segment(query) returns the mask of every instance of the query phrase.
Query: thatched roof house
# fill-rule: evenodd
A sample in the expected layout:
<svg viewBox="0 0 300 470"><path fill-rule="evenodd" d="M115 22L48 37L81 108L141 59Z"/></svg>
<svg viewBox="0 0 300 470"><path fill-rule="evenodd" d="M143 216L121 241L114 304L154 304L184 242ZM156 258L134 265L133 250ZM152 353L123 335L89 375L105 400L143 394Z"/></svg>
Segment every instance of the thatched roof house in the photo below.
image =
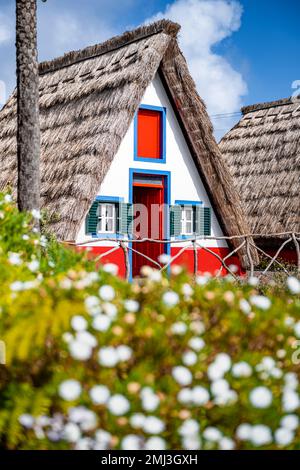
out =
<svg viewBox="0 0 300 470"><path fill-rule="evenodd" d="M238 124L224 136L219 145L221 151L234 179L235 186L241 197L247 214L252 233L258 234L279 233L289 231L300 232L300 101L296 99L283 99L278 101L258 104L242 108L242 117Z"/></svg>
<svg viewBox="0 0 300 470"><path fill-rule="evenodd" d="M52 224L53 231L61 240L74 240L87 213L138 108L146 88L158 72L165 86L187 141L195 163L209 195L212 205L218 216L225 234L234 235L248 232L248 226L245 220L239 199L227 167L222 158L212 132L212 127L204 104L197 92L194 82L189 73L186 62L179 48L176 37L180 28L177 24L164 20L124 34L98 45L67 54L51 61L40 64L40 90L41 154L41 202L51 215L56 216ZM8 185L16 188L16 94L14 93L0 113L0 158L1 164L0 191Z"/></svg>

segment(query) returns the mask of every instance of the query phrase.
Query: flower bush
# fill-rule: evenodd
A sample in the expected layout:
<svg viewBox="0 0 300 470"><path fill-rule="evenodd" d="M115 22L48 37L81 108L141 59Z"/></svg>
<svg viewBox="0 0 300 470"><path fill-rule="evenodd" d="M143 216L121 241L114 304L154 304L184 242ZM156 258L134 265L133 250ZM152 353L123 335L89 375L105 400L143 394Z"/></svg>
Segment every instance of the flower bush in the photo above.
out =
<svg viewBox="0 0 300 470"><path fill-rule="evenodd" d="M169 279L149 267L144 267L142 279L129 284L115 276L116 267L108 264L99 270L83 253L79 254L34 231L32 219L40 214L19 214L8 194L0 196L0 338L6 344L6 365L0 366L0 447L11 449L125 449L299 449L300 425L299 367L300 327L300 283L296 277L289 278L283 290L273 285L261 291L256 279L237 284L229 277L221 280L199 275L195 283L179 266L174 266Z"/></svg>

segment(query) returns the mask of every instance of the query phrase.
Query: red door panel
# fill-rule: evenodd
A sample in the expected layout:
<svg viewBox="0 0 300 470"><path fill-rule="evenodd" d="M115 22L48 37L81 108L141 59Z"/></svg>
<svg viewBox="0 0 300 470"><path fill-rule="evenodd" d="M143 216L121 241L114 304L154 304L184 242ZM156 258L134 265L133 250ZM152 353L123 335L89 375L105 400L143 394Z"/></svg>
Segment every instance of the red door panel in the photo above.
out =
<svg viewBox="0 0 300 470"><path fill-rule="evenodd" d="M133 191L133 202L135 206L134 214L135 218L134 227L134 234L135 238L139 239L143 238L162 239L163 235L163 209L158 207L163 205L164 201L164 192L163 188L148 187L142 186L143 187L134 186ZM153 260L158 261L158 257L164 252L164 244L148 241L145 242L133 243L132 247L140 253L142 253ZM157 267L154 263L142 256L134 252L132 254L132 264L133 276L139 275L141 267L145 265L153 267ZM142 205L141 211L136 211L141 207L138 205Z"/></svg>

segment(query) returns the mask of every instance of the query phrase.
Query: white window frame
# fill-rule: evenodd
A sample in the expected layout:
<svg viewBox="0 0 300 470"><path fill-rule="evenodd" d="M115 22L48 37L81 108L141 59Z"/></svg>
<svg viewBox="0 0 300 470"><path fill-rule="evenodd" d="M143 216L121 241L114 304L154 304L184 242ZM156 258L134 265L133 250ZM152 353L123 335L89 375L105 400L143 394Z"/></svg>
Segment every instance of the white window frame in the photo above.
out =
<svg viewBox="0 0 300 470"><path fill-rule="evenodd" d="M113 203L104 202L100 202L98 206L98 221L97 232L100 233L107 233L112 234L116 233L116 205ZM107 222L112 219L112 230L107 230ZM107 216L107 210L108 206L112 208L112 216Z"/></svg>
<svg viewBox="0 0 300 470"><path fill-rule="evenodd" d="M191 205L187 205L185 206L181 206L181 235L187 235L185 236L193 235L194 233L195 214L194 207ZM192 212L191 213L191 220L187 219L187 210ZM187 224L191 222L191 231L187 231Z"/></svg>

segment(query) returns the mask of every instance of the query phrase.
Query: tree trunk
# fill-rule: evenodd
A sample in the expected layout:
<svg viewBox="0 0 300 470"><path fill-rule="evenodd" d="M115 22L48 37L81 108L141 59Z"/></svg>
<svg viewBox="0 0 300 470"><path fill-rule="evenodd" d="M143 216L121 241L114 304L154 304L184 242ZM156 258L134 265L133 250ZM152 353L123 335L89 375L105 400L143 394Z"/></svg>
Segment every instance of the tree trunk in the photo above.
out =
<svg viewBox="0 0 300 470"><path fill-rule="evenodd" d="M39 112L39 80L37 50L37 7L36 0L16 0L16 30L17 76L17 117L18 121L17 140L18 172L18 206L21 211L29 211L40 208L40 135Z"/></svg>

